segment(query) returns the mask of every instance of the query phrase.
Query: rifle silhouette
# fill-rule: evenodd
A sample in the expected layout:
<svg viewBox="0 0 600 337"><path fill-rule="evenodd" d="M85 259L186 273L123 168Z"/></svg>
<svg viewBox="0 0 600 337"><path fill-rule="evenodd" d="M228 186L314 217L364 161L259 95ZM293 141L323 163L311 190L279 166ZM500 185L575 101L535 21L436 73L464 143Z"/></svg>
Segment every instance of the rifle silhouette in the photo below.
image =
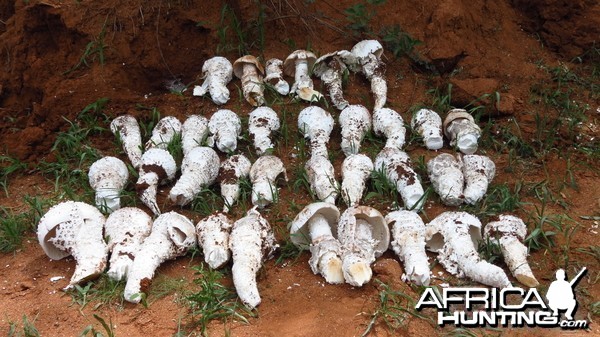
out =
<svg viewBox="0 0 600 337"><path fill-rule="evenodd" d="M569 283L572 288L576 282L577 283L579 280L583 275L587 269L586 267L583 267L581 271L569 282Z"/></svg>

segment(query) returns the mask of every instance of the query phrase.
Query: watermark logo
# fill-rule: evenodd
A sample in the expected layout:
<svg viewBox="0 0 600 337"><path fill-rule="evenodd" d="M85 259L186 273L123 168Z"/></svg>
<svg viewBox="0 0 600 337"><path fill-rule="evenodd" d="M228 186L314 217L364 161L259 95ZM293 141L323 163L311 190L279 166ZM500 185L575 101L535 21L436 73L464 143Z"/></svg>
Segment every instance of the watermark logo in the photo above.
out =
<svg viewBox="0 0 600 337"><path fill-rule="evenodd" d="M556 270L556 280L551 283L546 293L546 302L536 288L526 289L515 287L501 289L491 288L453 287L443 289L441 293L432 287L426 289L414 309L419 310L425 308L438 308L438 324L442 326L451 324L456 326L473 327L560 327L564 329L586 329L589 324L587 320L574 320L574 315L577 309L578 304L575 296L574 289L588 270L584 267L578 274L567 282L565 271L561 269Z"/></svg>

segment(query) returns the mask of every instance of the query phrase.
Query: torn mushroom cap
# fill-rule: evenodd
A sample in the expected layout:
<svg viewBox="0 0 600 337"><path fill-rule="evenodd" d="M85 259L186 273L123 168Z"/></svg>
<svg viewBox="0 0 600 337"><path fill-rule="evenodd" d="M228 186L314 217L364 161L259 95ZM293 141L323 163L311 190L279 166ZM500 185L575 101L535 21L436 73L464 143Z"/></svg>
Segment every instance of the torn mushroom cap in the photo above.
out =
<svg viewBox="0 0 600 337"><path fill-rule="evenodd" d="M88 173L88 178L90 186L95 190L95 202L97 207L106 209L108 212L112 212L120 208L120 194L122 190L127 183L129 176L128 170L126 164L118 158L108 156L95 161L90 167Z"/></svg>
<svg viewBox="0 0 600 337"><path fill-rule="evenodd" d="M400 150L402 149L405 143L406 128L405 128L403 119L399 113L389 108L382 108L380 109L375 109L373 113L373 130L378 136L384 135L387 139L385 147L394 147Z"/></svg>
<svg viewBox="0 0 600 337"><path fill-rule="evenodd" d="M251 55L245 55L236 60L233 65L233 71L236 77L242 81L242 89L245 99L253 106L259 106L265 103L263 91L263 77L265 73L263 66L257 58Z"/></svg>
<svg viewBox="0 0 600 337"><path fill-rule="evenodd" d="M486 156L474 155L468 155L460 156L459 154L459 160L462 161L462 168L465 179L465 188L463 192L466 204L475 204L484 196L487 191L489 183L492 181L495 175L495 165L493 161Z"/></svg>
<svg viewBox="0 0 600 337"><path fill-rule="evenodd" d="M385 72L385 64L380 60L383 52L383 48L377 40L363 40L356 44L351 51L354 55L358 64L351 66L356 71L360 70L370 82L372 92L374 96L374 109L383 108L387 99L387 84L384 76Z"/></svg>
<svg viewBox="0 0 600 337"><path fill-rule="evenodd" d="M258 107L250 113L248 124L249 126L249 133L252 138L258 155L262 155L269 151L268 150L273 148L273 144L270 137L271 137L272 132L280 130L280 121L275 111L268 107Z"/></svg>
<svg viewBox="0 0 600 337"><path fill-rule="evenodd" d="M108 248L111 253L107 275L114 280L120 280L125 279L133 263L135 257L139 251L142 243L151 231L153 222L151 217L145 212L138 208L132 207L126 207L118 210L109 215L105 224L105 236L108 237Z"/></svg>
<svg viewBox="0 0 600 337"><path fill-rule="evenodd" d="M125 152L134 168L138 169L141 163L142 151L142 139L139 125L136 119L130 115L123 115L112 120L110 127L112 133L120 139L123 149Z"/></svg>
<svg viewBox="0 0 600 337"><path fill-rule="evenodd" d="M283 61L276 58L271 58L266 63L266 76L263 80L273 86L277 92L281 95L288 95L290 88L288 82L284 80L282 75L283 71Z"/></svg>
<svg viewBox="0 0 600 337"><path fill-rule="evenodd" d="M182 129L182 145L183 155L186 156L193 148L202 146L204 142L208 135L208 120L206 117L198 115L190 115L183 124Z"/></svg>
<svg viewBox="0 0 600 337"><path fill-rule="evenodd" d="M328 154L327 147L334 124L334 120L330 113L320 107L312 106L301 110L298 117L298 130L303 134L305 138L309 139L311 143L311 156L321 155L326 157Z"/></svg>
<svg viewBox="0 0 600 337"><path fill-rule="evenodd" d="M59 260L70 255L74 257L76 264L75 270L68 286L64 289L68 289L76 285L88 281L100 275L106 267L108 255L108 248L103 237L105 218L95 207L82 202L67 201L56 205L49 209L40 220L37 229L38 240L47 256L54 260Z"/></svg>
<svg viewBox="0 0 600 337"><path fill-rule="evenodd" d="M363 139L365 135L371 128L371 117L367 109L361 105L349 105L340 113L339 122L342 129L341 132L342 137L341 148L346 156L358 153Z"/></svg>
<svg viewBox="0 0 600 337"><path fill-rule="evenodd" d="M419 285L429 285L430 281L430 272L428 260L425 249L425 224L417 213L412 211L401 210L392 212L385 216L386 221L391 228L391 235L393 239L390 244L392 248L404 265L405 272L409 280Z"/></svg>
<svg viewBox="0 0 600 337"><path fill-rule="evenodd" d="M435 111L427 109L421 109L413 114L411 121L411 128L418 134L423 137L423 141L426 147L431 150L437 150L443 147L442 122L441 117Z"/></svg>
<svg viewBox="0 0 600 337"><path fill-rule="evenodd" d="M193 96L204 96L207 92L210 94L212 101L216 104L221 105L227 103L230 97L230 93L226 86L231 81L233 68L229 60L224 57L216 56L205 61L202 68L202 77L204 80L202 86L195 86L193 92Z"/></svg>
<svg viewBox="0 0 600 337"><path fill-rule="evenodd" d="M221 194L224 200L224 205L223 212L227 212L232 208L234 203L238 200L240 193L240 189L239 180L248 177L252 165L249 159L243 155L239 154L230 157L226 160L222 162L219 170L219 174L217 179L220 183Z"/></svg>
<svg viewBox="0 0 600 337"><path fill-rule="evenodd" d="M425 201L423 188L417 174L412 168L410 157L404 152L396 148L386 147L377 155L374 165L376 170L380 171L386 175L387 179L394 183L402 199L406 209L418 211L421 210Z"/></svg>
<svg viewBox="0 0 600 337"><path fill-rule="evenodd" d="M170 191L169 196L170 200L179 206L183 206L189 204L203 188L212 185L215 181L219 172L220 160L217 154L212 148L206 147L196 147L189 152L183 159L181 167L181 176L177 182Z"/></svg>
<svg viewBox="0 0 600 337"><path fill-rule="evenodd" d="M457 146L462 153L469 154L475 153L478 147L478 140L481 134L481 129L475 122L473 116L463 109L453 109L448 112L443 124L444 133L449 140L451 146Z"/></svg>
<svg viewBox="0 0 600 337"><path fill-rule="evenodd" d="M241 121L238 115L233 111L226 109L221 109L214 113L210 119L208 126L211 134L208 140L208 145L212 146L216 143L218 149L222 152L229 153L233 151L237 148L237 139L241 133Z"/></svg>
<svg viewBox="0 0 600 337"><path fill-rule="evenodd" d="M316 196L318 200L334 204L339 192L339 184L335 177L334 168L328 158L320 155L312 155L305 165L306 172L309 180L311 190Z"/></svg>
<svg viewBox="0 0 600 337"><path fill-rule="evenodd" d="M174 179L177 168L175 160L169 152L165 150L156 148L151 148L145 152L142 158L142 163L139 170L139 177L136 183L136 190L142 202L151 209L154 214L159 215L160 211L156 202L157 188L158 186L169 182Z"/></svg>
<svg viewBox="0 0 600 337"><path fill-rule="evenodd" d="M196 231L198 239L198 242L203 252L205 262L213 269L218 269L228 262L231 254L229 248L229 237L232 226L232 222L222 213L214 214L198 222L196 226Z"/></svg>
<svg viewBox="0 0 600 337"><path fill-rule="evenodd" d="M172 116L168 116L159 120L154 128L153 128L151 137L149 141L145 145L145 149L147 150L151 148L158 148L166 150L169 144L176 136L181 134L182 124L176 117Z"/></svg>
<svg viewBox="0 0 600 337"><path fill-rule="evenodd" d="M290 92L295 94L303 100L311 102L320 100L323 97L321 93L313 89L313 83L310 74L316 60L316 55L310 51L302 50L296 50L285 59L284 64L284 73L289 76L294 77L295 81L291 88Z"/></svg>
<svg viewBox="0 0 600 337"><path fill-rule="evenodd" d="M325 202L317 202L308 205L299 213L289 225L290 233L290 238L293 244L303 249L310 249L311 253L309 264L314 274L321 274L328 283L336 284L345 282L342 270L342 262L340 257L341 251L341 246L337 238L337 225L340 214L338 209L335 205Z"/></svg>
<svg viewBox="0 0 600 337"><path fill-rule="evenodd" d="M427 169L430 179L435 190L444 204L451 206L459 206L463 201L463 195L464 177L461 164L452 154L442 153L427 162Z"/></svg>
<svg viewBox="0 0 600 337"><path fill-rule="evenodd" d="M341 191L342 197L347 205L350 207L359 204L365 189L366 181L370 176L374 168L372 160L364 154L356 154L346 157L342 164L342 174L343 180L341 186Z"/></svg>
<svg viewBox="0 0 600 337"><path fill-rule="evenodd" d="M352 54L356 56L357 58L361 59L368 58L369 54L373 54L377 59L381 58L383 51L383 47L379 41L375 40L362 40L354 45L351 50Z"/></svg>
<svg viewBox="0 0 600 337"><path fill-rule="evenodd" d="M523 243L527 233L527 229L525 224L520 218L510 215L500 215L497 221L490 222L485 226L484 233L484 239L493 241L499 244L505 261L511 272L517 279L521 283L529 287L535 287L540 284L535 277L527 261L527 248Z"/></svg>
<svg viewBox="0 0 600 337"><path fill-rule="evenodd" d="M252 204L262 208L274 202L278 193L278 189L276 179L283 173L285 181L288 181L287 174L282 161L278 157L270 155L259 157L252 166L250 172L250 179L252 183Z"/></svg>
<svg viewBox="0 0 600 337"><path fill-rule="evenodd" d="M343 60L343 56L351 53L345 50L326 54L317 59L314 65L313 71L316 76L320 77L323 82L328 89L329 95L333 104L338 110L342 110L348 106L349 102L343 97L342 83L342 79L344 72L347 72L347 67Z"/></svg>

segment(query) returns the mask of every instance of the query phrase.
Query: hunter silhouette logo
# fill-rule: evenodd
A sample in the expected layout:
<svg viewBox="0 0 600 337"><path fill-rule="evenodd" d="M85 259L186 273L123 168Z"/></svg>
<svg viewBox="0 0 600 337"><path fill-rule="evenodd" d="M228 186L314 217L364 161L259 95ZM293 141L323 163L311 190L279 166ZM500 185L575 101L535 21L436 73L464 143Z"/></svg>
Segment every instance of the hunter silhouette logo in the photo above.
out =
<svg viewBox="0 0 600 337"><path fill-rule="evenodd" d="M560 327L564 329L584 329L588 327L588 320L573 320L578 304L573 290L588 270L584 267L571 281L567 281L565 272L562 268L556 271L556 280L551 283L546 293L546 303L536 288L525 289L518 287L509 287L501 289L493 288L471 288L467 287L453 288L443 288L441 292L437 291L435 287L427 287L415 307L416 311L429 307L438 309L438 324L442 326L449 324L467 327L538 327ZM560 314L564 311L566 320L560 320Z"/></svg>

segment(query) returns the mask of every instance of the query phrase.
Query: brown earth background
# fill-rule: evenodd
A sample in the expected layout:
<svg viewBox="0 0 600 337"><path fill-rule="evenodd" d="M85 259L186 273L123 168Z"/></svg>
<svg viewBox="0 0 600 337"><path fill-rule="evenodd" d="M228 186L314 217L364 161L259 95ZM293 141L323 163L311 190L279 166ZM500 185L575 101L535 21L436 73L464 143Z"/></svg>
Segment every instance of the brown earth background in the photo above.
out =
<svg viewBox="0 0 600 337"><path fill-rule="evenodd" d="M485 133L480 150L495 161L498 173L492 185L519 192L522 205L512 212L525 219L531 231L539 222L544 230L555 232L556 245L531 251L530 260L543 294L560 266L572 277L584 265L590 270L575 292L580 303L576 318L591 320L588 331L518 328L493 330L441 328L430 321L436 317L433 311L422 312L429 320L399 311L404 322L389 327L380 311L384 285L417 301L421 288L400 281L401 265L390 250L375 263L373 281L359 289L348 285L329 285L310 271L306 251L295 258L284 257L281 250L265 265L258 277L262 303L246 323L230 319L211 321L206 333L216 336L358 336L364 333L375 316L369 336L494 335L600 335L597 325L600 297L598 231L600 196L598 153L600 98L600 5L599 1L521 0L483 1L451 0L421 1L305 1L297 0L219 1L167 0L145 1L67 1L5 0L0 5L0 155L25 163L27 167L8 175L6 193L0 193L0 203L6 215L30 212L32 197L47 201L38 207L44 212L58 201L72 198L93 201L88 187L65 192L63 182L43 169L61 161L60 147L54 146L58 135L81 121L81 110L105 97L109 100L93 115L100 127L106 128L111 119L128 112L144 123L151 121L153 107L163 116L177 116L182 122L190 114L212 115L218 108L207 98L191 97L191 90L175 93L178 84L188 85L197 81L204 60L219 54L233 61L247 51L265 60L274 57L283 59L295 49L309 48L318 55L349 48L365 37L384 41L389 106L399 112L407 122L417 106L476 108L476 116ZM110 321L116 336L156 336L202 334L188 324L195 321L184 298L198 289L194 268L202 263L201 255L189 256L162 265L152 286L176 284L162 295L149 295L147 307L125 303L117 296L106 303L94 298L83 308L72 296L62 291L75 266L72 258L50 262L33 236L39 213L29 221L23 244L14 252L0 254L0 331L21 327L23 315L33 322L42 336L77 336L89 325L102 329L94 314ZM285 162L291 181L281 184L279 203L263 211L283 247L289 237L285 226L311 199L305 187L294 184L304 160L298 150L297 115L307 105L271 95L268 100L289 128L289 138L279 137L275 153ZM101 155L117 155L127 160L109 130L91 132L80 145L93 148ZM361 75L349 75L344 92L351 103L373 108L368 83ZM381 38L394 25L420 44L395 58L393 42ZM245 118L252 109L239 95L240 81L235 79L229 85L231 99L225 106ZM471 281L455 279L434 263L434 284L469 285ZM436 156L413 139L406 148L415 163ZM334 129L330 146L339 179L342 159L339 128ZM449 208L442 205L434 194L428 199L423 216L426 222ZM65 176L79 176L83 182L90 162L71 160ZM378 195L364 202L387 214L393 201ZM364 25L351 27L347 8L363 8ZM365 139L364 151L373 158L382 146L381 139ZM257 159L247 138L239 143L238 151ZM177 209L196 223L206 215L186 208ZM163 199L170 186L159 191L162 210L176 209ZM230 218L239 219L250 204L237 205ZM224 272L223 284L231 287L230 266ZM558 229L545 219L564 219ZM576 117L563 113L575 105ZM57 282L49 281L53 276L66 276ZM523 147L513 136L531 145ZM238 38L236 22L244 39ZM400 303L411 312L409 302ZM329 108L336 119L339 112ZM454 153L447 145L442 151Z"/></svg>

